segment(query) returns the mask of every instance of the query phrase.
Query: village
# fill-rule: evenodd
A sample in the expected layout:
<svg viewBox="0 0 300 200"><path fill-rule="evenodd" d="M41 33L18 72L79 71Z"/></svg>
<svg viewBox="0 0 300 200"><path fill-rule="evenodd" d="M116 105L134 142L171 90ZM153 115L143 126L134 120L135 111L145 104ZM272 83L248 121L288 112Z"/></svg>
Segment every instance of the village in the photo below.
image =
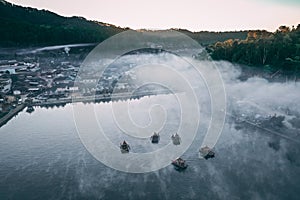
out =
<svg viewBox="0 0 300 200"><path fill-rule="evenodd" d="M9 119L18 111L23 109L27 106L68 103L72 102L72 96L77 96L90 97L97 94L98 99L110 98L111 93L128 93L134 88L133 81L135 77L132 73L123 71L129 68L124 67L124 70L117 69L117 66L112 66L108 68L100 79L91 73L88 78L82 79L74 86L82 60L79 53L69 54L70 48L60 48L54 51L44 52L29 54L22 54L16 55L10 59L0 59L0 119L4 117L10 113ZM118 81L121 76L123 81Z"/></svg>

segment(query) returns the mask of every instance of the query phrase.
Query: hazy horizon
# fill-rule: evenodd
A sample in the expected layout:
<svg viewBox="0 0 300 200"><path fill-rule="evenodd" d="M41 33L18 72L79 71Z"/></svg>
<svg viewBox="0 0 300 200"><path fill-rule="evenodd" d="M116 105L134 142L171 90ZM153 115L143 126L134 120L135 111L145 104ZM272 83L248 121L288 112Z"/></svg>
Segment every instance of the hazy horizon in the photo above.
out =
<svg viewBox="0 0 300 200"><path fill-rule="evenodd" d="M150 29L158 30L174 28L186 29L192 31L229 31L252 30L260 29L274 32L280 25L293 26L297 26L300 22L300 2L296 0L267 0L263 2L256 0L227 0L229 1L216 0L212 2L201 0L188 0L184 2L174 2L167 0L162 2L154 1L142 1L134 0L122 1L114 0L107 2L93 0L77 1L76 2L69 0L62 1L56 0L49 1L41 0L8 0L8 2L18 5L40 9L45 9L63 16L71 17L72 16L80 16L90 20L98 21L122 27L128 27L134 29Z"/></svg>

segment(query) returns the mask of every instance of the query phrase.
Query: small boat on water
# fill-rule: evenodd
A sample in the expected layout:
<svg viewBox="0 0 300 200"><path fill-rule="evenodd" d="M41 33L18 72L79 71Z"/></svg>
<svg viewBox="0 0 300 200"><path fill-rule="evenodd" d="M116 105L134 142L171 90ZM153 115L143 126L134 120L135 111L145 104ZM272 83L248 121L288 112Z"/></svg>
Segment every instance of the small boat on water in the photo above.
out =
<svg viewBox="0 0 300 200"><path fill-rule="evenodd" d="M154 134L150 137L152 138L150 138L152 143L156 143L157 145L158 141L159 143L160 137L159 133L154 132Z"/></svg>
<svg viewBox="0 0 300 200"><path fill-rule="evenodd" d="M200 148L199 152L199 156L201 156L201 157L206 159L206 160L210 158L214 158L215 156L215 154L213 150L207 146Z"/></svg>
<svg viewBox="0 0 300 200"><path fill-rule="evenodd" d="M26 112L31 113L34 111L34 110L33 106L28 106L26 110Z"/></svg>
<svg viewBox="0 0 300 200"><path fill-rule="evenodd" d="M181 158L178 158L174 160L170 163L175 167L176 170L183 170L187 168L189 166L185 163L187 162Z"/></svg>
<svg viewBox="0 0 300 200"><path fill-rule="evenodd" d="M180 136L176 133L176 134L171 136L172 141L174 145L180 145L181 141L181 140Z"/></svg>
<svg viewBox="0 0 300 200"><path fill-rule="evenodd" d="M130 149L130 147L128 143L124 140L121 144L120 142L120 147L121 153L129 153Z"/></svg>

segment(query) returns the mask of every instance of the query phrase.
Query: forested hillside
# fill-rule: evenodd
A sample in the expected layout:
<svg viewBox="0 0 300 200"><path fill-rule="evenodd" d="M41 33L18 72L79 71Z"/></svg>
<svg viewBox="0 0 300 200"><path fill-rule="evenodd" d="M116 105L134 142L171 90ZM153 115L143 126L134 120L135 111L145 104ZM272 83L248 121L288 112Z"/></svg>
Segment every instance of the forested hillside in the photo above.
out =
<svg viewBox="0 0 300 200"><path fill-rule="evenodd" d="M14 5L3 0L0 0L0 45L5 47L16 46L31 46L52 45L74 43L97 43L102 41L115 34L122 32L127 29L100 22L87 20L81 17L63 17L51 12L44 10L40 10ZM231 38L236 39L245 39L247 36L247 31L235 32L209 32L205 31L199 32L191 32L187 30L177 29L176 30L188 35L200 43L206 45L214 43L218 41L224 41Z"/></svg>
<svg viewBox="0 0 300 200"><path fill-rule="evenodd" d="M89 21L80 17L63 17L51 12L43 10L40 10L18 6L12 4L2 0L0 3L0 46L27 46L59 44L74 43L85 43L100 42L109 37L124 30L124 29L107 24L94 21Z"/></svg>
<svg viewBox="0 0 300 200"><path fill-rule="evenodd" d="M276 32L272 33L265 31L250 31L247 36L245 40L234 39L230 39L223 42L218 42L212 45L207 48L211 55L213 59L218 60L227 60L231 62L249 65L260 66L272 67L276 67L287 70L297 70L300 66L300 24L296 27L290 28L286 26L280 26Z"/></svg>

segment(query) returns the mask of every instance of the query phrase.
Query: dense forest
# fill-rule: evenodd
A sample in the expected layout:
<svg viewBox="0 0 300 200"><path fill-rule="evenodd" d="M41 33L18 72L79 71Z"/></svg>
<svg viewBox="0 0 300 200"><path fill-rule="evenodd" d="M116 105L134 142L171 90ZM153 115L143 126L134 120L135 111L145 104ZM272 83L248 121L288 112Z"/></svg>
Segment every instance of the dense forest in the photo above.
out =
<svg viewBox="0 0 300 200"><path fill-rule="evenodd" d="M89 21L81 17L63 17L51 12L44 10L40 10L18 6L12 4L2 0L0 0L0 43L1 46L30 46L59 44L78 43L89 43L100 42L109 37L124 30L125 29L108 24L93 21Z"/></svg>
<svg viewBox="0 0 300 200"><path fill-rule="evenodd" d="M218 60L227 60L231 62L248 65L269 67L278 68L286 70L297 70L300 66L300 23L296 28L294 27L290 28L286 26L280 26L275 33L269 33L271 32L256 30L258 31L249 31L246 40L236 39L230 39L223 42L218 42L213 45L211 45L207 48L211 55L213 59Z"/></svg>

